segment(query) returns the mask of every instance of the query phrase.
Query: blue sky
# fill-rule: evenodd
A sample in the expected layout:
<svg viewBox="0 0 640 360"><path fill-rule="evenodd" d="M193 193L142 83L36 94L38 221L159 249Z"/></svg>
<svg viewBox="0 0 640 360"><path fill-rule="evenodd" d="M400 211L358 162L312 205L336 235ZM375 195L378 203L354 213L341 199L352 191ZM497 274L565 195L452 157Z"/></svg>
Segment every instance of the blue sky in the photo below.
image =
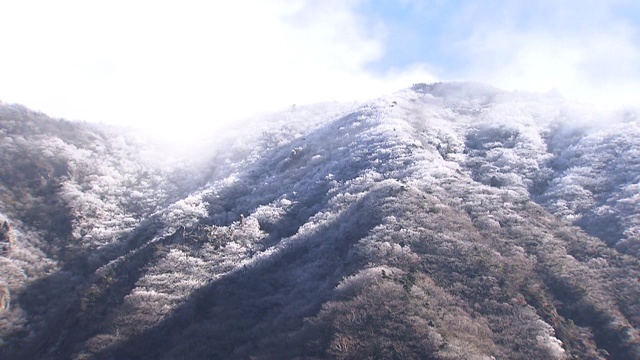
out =
<svg viewBox="0 0 640 360"><path fill-rule="evenodd" d="M359 3L361 13L370 23L379 22L385 29L385 53L368 67L379 72L393 67L400 68L418 63L427 64L437 77L443 79L478 80L502 86L543 91L545 87L561 87L567 95L587 101L602 101L621 104L629 102L633 98L611 99L593 94L577 94L569 85L569 79L554 78L559 69L566 74L573 73L577 77L593 78L594 85L611 82L614 87L619 79L638 84L640 66L634 66L640 44L640 3L629 1L413 1L371 0ZM530 80L541 77L545 79L537 84ZM506 76L513 80L505 81Z"/></svg>
<svg viewBox="0 0 640 360"><path fill-rule="evenodd" d="M385 51L383 56L370 64L370 68L376 71L383 72L389 68L399 68L411 65L415 63L427 62L441 70L449 69L461 65L460 60L446 52L447 44L446 34L465 30L454 26L454 22L457 6L452 2L432 2L426 6L427 2L417 3L383 0L364 2L360 7L361 14L371 25L380 24L385 28Z"/></svg>
<svg viewBox="0 0 640 360"><path fill-rule="evenodd" d="M640 85L640 6L634 1L555 0L543 1L345 0L242 0L222 2L204 1L126 1L94 2L75 0L7 0L0 2L0 31L3 51L0 60L0 101L21 103L56 117L145 126L170 133L187 126L214 127L257 112L276 110L295 104L329 101L362 101L407 87L416 82L463 80L479 81L503 88L543 92L556 88L567 98L613 105L637 105Z"/></svg>

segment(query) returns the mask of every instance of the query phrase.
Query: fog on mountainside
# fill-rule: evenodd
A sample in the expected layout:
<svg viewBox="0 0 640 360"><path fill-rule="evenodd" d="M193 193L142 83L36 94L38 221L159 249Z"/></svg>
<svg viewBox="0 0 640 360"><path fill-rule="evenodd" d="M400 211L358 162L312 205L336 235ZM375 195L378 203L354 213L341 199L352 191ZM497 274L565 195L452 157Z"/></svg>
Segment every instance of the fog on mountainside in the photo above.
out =
<svg viewBox="0 0 640 360"><path fill-rule="evenodd" d="M122 129L53 119L18 105L0 105L0 358L15 359L325 359L640 359L640 125L637 111L607 111L566 101L558 96L511 92L473 83L422 84L363 104L323 104L296 107L247 120L235 131L219 132L190 159L169 162L161 147Z"/></svg>

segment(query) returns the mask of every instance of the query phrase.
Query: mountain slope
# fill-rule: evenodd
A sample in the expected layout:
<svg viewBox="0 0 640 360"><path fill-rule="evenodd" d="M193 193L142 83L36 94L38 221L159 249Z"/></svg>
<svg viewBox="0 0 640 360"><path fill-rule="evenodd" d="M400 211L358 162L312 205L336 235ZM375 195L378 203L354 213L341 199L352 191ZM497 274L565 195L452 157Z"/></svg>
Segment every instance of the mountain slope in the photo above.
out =
<svg viewBox="0 0 640 360"><path fill-rule="evenodd" d="M268 115L225 135L197 167L175 167L151 163L137 154L141 146L113 130L53 120L5 105L2 115L3 143L2 214L11 226L12 250L1 258L6 269L4 283L12 303L1 313L2 353L11 358L382 358L485 359L640 358L640 265L638 261L638 136L638 120L632 113L596 112L551 96L505 92L476 84L423 84L362 105L325 104ZM21 135L30 146L13 146ZM25 131L8 124L32 124ZM58 129L74 127L67 137Z"/></svg>

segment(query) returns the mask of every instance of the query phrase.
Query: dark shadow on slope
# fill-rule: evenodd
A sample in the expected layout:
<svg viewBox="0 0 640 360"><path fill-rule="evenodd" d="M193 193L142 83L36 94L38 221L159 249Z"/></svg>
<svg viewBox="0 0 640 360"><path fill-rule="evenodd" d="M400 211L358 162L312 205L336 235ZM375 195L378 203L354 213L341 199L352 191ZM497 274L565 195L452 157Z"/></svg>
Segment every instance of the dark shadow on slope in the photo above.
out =
<svg viewBox="0 0 640 360"><path fill-rule="evenodd" d="M596 209L615 203L616 196L621 187L634 182L636 173L634 169L637 163L633 161L622 162L614 161L606 161L599 164L588 164L593 168L590 176L594 178L602 177L601 184L593 185L578 183L592 194L596 203L591 205L589 210L584 211L574 225L578 226L590 235L598 238L612 248L623 238L624 227L621 223L621 214L617 212L595 213ZM563 124L555 126L545 139L548 153L553 155L546 165L555 172L547 183L551 183L553 179L561 178L574 167L583 165L580 159L594 150L580 143L589 135L589 127L575 127ZM628 153L629 143L616 144L616 139L614 135L611 139L604 139L599 143L595 144L603 157L609 156L610 159L617 159L621 154ZM534 200L543 205L550 197L544 193L549 189L547 185ZM601 144L609 144L601 149Z"/></svg>
<svg viewBox="0 0 640 360"><path fill-rule="evenodd" d="M366 208L368 204L384 197L377 192L372 192L356 203L324 229L292 243L285 248L252 266L237 270L193 293L188 300L169 317L157 326L113 349L109 349L100 354L98 358L157 359L165 357L174 359L245 358L252 356L271 358L287 358L304 355L303 340L293 334L302 328L304 317L316 315L322 303L328 299L332 290L342 278L354 272L356 264L349 260L349 249L382 220L375 208Z"/></svg>
<svg viewBox="0 0 640 360"><path fill-rule="evenodd" d="M330 188L328 183L322 183L315 188L310 190L311 194L303 201L297 203L275 224L260 224L260 229L270 234L260 242L266 247L270 247L276 245L281 239L292 236L298 232L299 228L307 222L309 218L318 212L321 207L326 203L327 197L327 192Z"/></svg>
<svg viewBox="0 0 640 360"><path fill-rule="evenodd" d="M623 237L623 227L620 223L620 220L613 214L601 214L603 215L595 214L590 211L574 223L591 236L597 237L609 246L614 247Z"/></svg>
<svg viewBox="0 0 640 360"><path fill-rule="evenodd" d="M50 258L64 260L66 247L72 228L72 216L68 207L58 196L64 176L61 171L66 175L66 169L61 170L57 167L63 167L67 164L54 164L25 151L24 152L13 154L7 159L0 158L0 188L6 188L11 195L7 198L0 196L1 210L11 218L21 221L28 228L39 232L46 241L42 249Z"/></svg>
<svg viewBox="0 0 640 360"><path fill-rule="evenodd" d="M97 264L88 258L96 259L92 253L79 253L73 261L69 263L61 270L49 276L34 282L18 295L15 303L26 311L30 323L35 323L36 318L43 317L42 326L36 328L35 335L22 341L18 340L26 334L13 334L8 338L16 340L13 344L20 348L3 347L3 358L14 359L41 358L68 358L77 344L82 342L96 332L106 314L122 301L123 297L130 291L141 274L141 270L152 258L158 244L149 243L155 232L150 225L145 224L135 231L116 251L112 249L104 250L99 255L103 262ZM111 267L109 271L98 276L95 271L101 266L124 255L133 249L137 249L126 260Z"/></svg>
<svg viewBox="0 0 640 360"><path fill-rule="evenodd" d="M594 338L599 348L606 349L610 359L637 359L640 355L640 348L633 342L630 325L620 326L619 320L606 311L611 309L603 309L596 306L593 302L588 300L586 295L587 290L568 284L566 279L561 278L553 274L545 274L547 283L555 297L559 300L558 313L563 317L572 321L571 325L583 326L592 329L594 333Z"/></svg>
<svg viewBox="0 0 640 360"><path fill-rule="evenodd" d="M513 184L512 173L529 181L527 188L531 200L548 209L549 203L557 200L557 195L549 195L550 186L554 186L554 180L561 179L576 166L583 166L580 159L588 149L579 147L581 142L588 135L587 128L578 128L558 123L544 137L548 154L553 156L540 165L539 171L524 173L516 171L510 166L487 160L487 157L493 149L514 149L521 140L519 130L502 125L481 127L467 134L465 141L465 151L469 156L465 166L470 170L472 179L485 185L499 188ZM621 185L633 183L633 176L629 170L617 168L614 161L603 164L591 164L597 166L590 175L595 178L600 176L604 179L597 185L575 183L593 195L595 203L575 214L580 218L572 223L581 228L590 235L598 238L612 248L623 238L623 229L619 212L596 213L596 211L606 205L610 205ZM621 150L615 147L605 148L613 158Z"/></svg>
<svg viewBox="0 0 640 360"><path fill-rule="evenodd" d="M551 180L551 171L544 168L528 172L524 169L514 170L513 166L502 163L501 156L496 159L496 153L491 153L497 150L500 154L506 149L515 149L523 140L519 129L503 125L483 125L466 134L464 151L468 156L464 164L470 171L473 180L492 187L499 188L517 185L514 181L514 175L530 181L527 187L531 199L535 201L546 191Z"/></svg>

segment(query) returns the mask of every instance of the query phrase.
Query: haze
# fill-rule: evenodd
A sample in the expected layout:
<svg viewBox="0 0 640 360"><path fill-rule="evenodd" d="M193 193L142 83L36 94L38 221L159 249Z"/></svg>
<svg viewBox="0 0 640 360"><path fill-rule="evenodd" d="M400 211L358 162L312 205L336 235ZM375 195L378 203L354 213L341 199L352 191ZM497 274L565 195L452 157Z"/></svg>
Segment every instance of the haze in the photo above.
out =
<svg viewBox="0 0 640 360"><path fill-rule="evenodd" d="M640 88L640 41L639 32L640 6L631 1L540 1L533 5L527 1L465 1L357 0L315 1L245 0L229 2L112 1L105 3L78 1L6 1L0 4L0 32L4 49L0 58L0 101L21 103L55 117L140 126L172 136L187 127L213 128L255 113L322 101L360 101L408 87L411 83L453 80L473 80L504 88L543 92L555 89L568 98L607 105L633 105Z"/></svg>

